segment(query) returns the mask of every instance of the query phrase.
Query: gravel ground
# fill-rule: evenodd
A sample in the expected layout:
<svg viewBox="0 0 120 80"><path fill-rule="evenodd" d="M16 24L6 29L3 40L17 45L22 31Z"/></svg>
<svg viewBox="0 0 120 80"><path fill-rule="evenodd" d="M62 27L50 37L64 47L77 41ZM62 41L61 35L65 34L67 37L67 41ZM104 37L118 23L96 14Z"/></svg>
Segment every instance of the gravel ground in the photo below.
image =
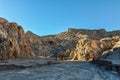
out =
<svg viewBox="0 0 120 80"><path fill-rule="evenodd" d="M120 80L120 76L119 76L115 73L111 72L98 69L98 68L91 64L87 62L71 61L67 61L65 62L61 62L58 64L53 64L48 66L44 66L35 68L30 68L18 70L14 70L0 71L0 80Z"/></svg>

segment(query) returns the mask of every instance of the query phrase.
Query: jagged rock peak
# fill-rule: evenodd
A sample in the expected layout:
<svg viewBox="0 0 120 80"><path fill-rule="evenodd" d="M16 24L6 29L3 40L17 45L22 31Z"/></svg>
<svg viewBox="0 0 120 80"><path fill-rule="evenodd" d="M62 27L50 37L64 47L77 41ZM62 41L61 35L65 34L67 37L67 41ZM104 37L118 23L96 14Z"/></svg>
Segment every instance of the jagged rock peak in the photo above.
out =
<svg viewBox="0 0 120 80"><path fill-rule="evenodd" d="M8 22L9 21L5 19L1 17L0 17L0 23Z"/></svg>
<svg viewBox="0 0 120 80"><path fill-rule="evenodd" d="M37 35L30 31L28 31L26 33L25 32L26 38L30 38L30 37L34 38L38 37L36 38L41 37Z"/></svg>
<svg viewBox="0 0 120 80"><path fill-rule="evenodd" d="M5 18L0 17L0 24L3 24L4 26L9 25L9 24L8 20L4 19Z"/></svg>

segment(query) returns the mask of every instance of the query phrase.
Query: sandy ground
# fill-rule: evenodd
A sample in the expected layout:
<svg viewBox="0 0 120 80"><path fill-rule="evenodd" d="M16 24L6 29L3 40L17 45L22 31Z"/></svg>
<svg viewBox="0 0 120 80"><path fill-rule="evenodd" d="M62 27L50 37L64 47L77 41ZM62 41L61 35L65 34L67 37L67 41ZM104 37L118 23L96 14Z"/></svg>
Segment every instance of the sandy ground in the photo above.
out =
<svg viewBox="0 0 120 80"><path fill-rule="evenodd" d="M119 76L115 73L107 71L102 70L87 62L71 61L67 61L65 62L61 62L58 64L46 65L41 67L31 68L22 69L18 70L17 69L12 70L0 71L0 80L120 80L120 76Z"/></svg>

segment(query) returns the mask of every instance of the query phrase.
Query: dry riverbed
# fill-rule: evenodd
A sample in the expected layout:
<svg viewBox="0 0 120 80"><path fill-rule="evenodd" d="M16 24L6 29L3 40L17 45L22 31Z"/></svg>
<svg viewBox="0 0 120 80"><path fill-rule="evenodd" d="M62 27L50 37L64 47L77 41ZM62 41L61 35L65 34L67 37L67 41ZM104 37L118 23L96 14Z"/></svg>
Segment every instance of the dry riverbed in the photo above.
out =
<svg viewBox="0 0 120 80"><path fill-rule="evenodd" d="M69 61L59 62L59 63L52 60L20 60L12 61L10 60L5 62L5 61L0 63L0 80L120 80L120 76L116 73L102 70L96 67L92 64L88 62L73 61ZM5 66L2 66L3 65ZM9 67L10 66L12 67Z"/></svg>

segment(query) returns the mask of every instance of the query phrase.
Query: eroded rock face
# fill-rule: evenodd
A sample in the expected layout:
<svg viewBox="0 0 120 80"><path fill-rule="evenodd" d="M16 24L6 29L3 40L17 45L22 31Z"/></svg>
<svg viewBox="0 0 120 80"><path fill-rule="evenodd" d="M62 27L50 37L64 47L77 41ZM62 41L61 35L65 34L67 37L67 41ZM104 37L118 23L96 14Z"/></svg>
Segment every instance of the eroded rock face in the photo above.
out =
<svg viewBox="0 0 120 80"><path fill-rule="evenodd" d="M120 32L119 30L117 31L108 32L103 29L97 30L93 30L77 29L73 29L69 28L68 31L60 33L61 34L54 35L42 36L38 36L32 33L33 32L28 32L26 33L26 37L28 44L30 44L33 51L36 55L36 56L51 57L51 56L54 57L58 58L60 60L66 60L70 59L75 60L91 60L95 57L105 54L109 53L107 52L112 52L114 48L119 46L120 37L119 39Z"/></svg>
<svg viewBox="0 0 120 80"><path fill-rule="evenodd" d="M2 18L0 18L0 59L5 60L5 59L9 59L24 58L33 58L33 53L30 46L26 42L25 34L23 28L16 23L10 23L6 20Z"/></svg>
<svg viewBox="0 0 120 80"><path fill-rule="evenodd" d="M28 31L26 34L27 43L30 44L31 47L33 52L35 53L36 57L46 57L51 56L50 51L51 53L52 47L53 47L57 45L54 39L55 38L45 37L41 37L32 33L33 32Z"/></svg>
<svg viewBox="0 0 120 80"><path fill-rule="evenodd" d="M79 41L78 42L76 46L76 48L73 54L73 58L71 59L76 60L74 59L79 60L89 60L96 56L97 56L101 55L102 51L102 49L100 47L101 43L97 40L93 40L83 39Z"/></svg>
<svg viewBox="0 0 120 80"><path fill-rule="evenodd" d="M16 23L9 23L6 19L2 18L0 18L0 59L7 59L26 58L31 58L35 56L36 54L36 57L43 57L45 58L50 57L50 58L54 57L57 59L62 60L66 60L70 59L75 60L91 60L96 57L112 52L114 48L120 47L120 30L108 32L103 29L97 30L76 29L69 28L68 31L60 33L56 35L40 36L36 35L29 31L26 33L25 34L23 28Z"/></svg>
<svg viewBox="0 0 120 80"><path fill-rule="evenodd" d="M59 58L62 60L72 59L73 60L92 60L93 58L107 53L113 51L113 49L120 46L120 37L119 39L120 32L119 30L117 31L108 32L103 29L98 30L94 30L76 29L71 29L73 28L68 29L68 31L60 33L61 34L53 35L43 36L41 37L37 35L36 35L29 31L26 33L24 33L24 31L21 26L17 25L17 23L10 23L6 20L2 18L0 18L0 42L1 54L0 59L10 59L20 58L25 58L32 57L34 52L37 57L54 57Z"/></svg>
<svg viewBox="0 0 120 80"><path fill-rule="evenodd" d="M99 40L88 39L86 38L79 40L76 46L76 48L73 52L72 54L71 52L72 56L72 60L76 60L74 59L79 60L86 60L84 61L89 60L91 60L96 57L106 54L109 52L112 52L114 48L116 48L120 46L120 41L118 40L120 40L119 36L115 36L111 38L103 38Z"/></svg>

